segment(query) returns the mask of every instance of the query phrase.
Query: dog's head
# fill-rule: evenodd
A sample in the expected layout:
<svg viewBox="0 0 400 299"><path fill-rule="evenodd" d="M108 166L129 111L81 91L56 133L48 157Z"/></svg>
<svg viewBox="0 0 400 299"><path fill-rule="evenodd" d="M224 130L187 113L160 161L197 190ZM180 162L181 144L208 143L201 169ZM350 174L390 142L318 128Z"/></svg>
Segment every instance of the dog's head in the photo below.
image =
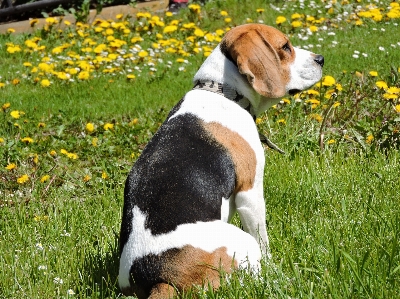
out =
<svg viewBox="0 0 400 299"><path fill-rule="evenodd" d="M293 94L310 87L321 79L324 62L324 57L302 49L294 48L287 37L280 31L272 27L259 24L248 24L236 27L228 31L220 43L202 65L194 77L194 82L207 80L229 85L239 93L245 96L251 102L253 113L258 114L263 112L277 102L287 94Z"/></svg>
<svg viewBox="0 0 400 299"><path fill-rule="evenodd" d="M237 65L240 73L246 76L248 81L257 92L261 95L268 98L278 98L282 97L286 94L294 94L311 86L321 79L324 60L323 56L312 53L292 46L288 38L280 31L272 27L259 24L249 24L238 26L227 32L221 43L220 47L223 54L235 64Z"/></svg>

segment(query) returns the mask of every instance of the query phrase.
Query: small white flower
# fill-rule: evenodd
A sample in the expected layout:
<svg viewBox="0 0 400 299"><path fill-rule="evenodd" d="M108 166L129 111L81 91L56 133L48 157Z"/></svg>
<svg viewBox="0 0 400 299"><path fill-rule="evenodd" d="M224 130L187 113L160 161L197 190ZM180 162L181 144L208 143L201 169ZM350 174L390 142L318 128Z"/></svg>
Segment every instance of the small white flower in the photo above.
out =
<svg viewBox="0 0 400 299"><path fill-rule="evenodd" d="M63 284L63 280L61 278L57 277L56 276L53 280L54 283L57 284Z"/></svg>
<svg viewBox="0 0 400 299"><path fill-rule="evenodd" d="M386 30L384 28L380 28L382 29L380 30L384 32Z"/></svg>
<svg viewBox="0 0 400 299"><path fill-rule="evenodd" d="M185 68L183 67L179 67L179 69L177 70L181 71L185 71Z"/></svg>
<svg viewBox="0 0 400 299"><path fill-rule="evenodd" d="M333 36L337 35L334 33L336 32L328 32L328 35Z"/></svg>
<svg viewBox="0 0 400 299"><path fill-rule="evenodd" d="M368 57L368 54L367 53L363 53L361 54L365 57Z"/></svg>
<svg viewBox="0 0 400 299"><path fill-rule="evenodd" d="M65 231L67 230L63 230L63 233L61 233L61 236L65 237L69 237L72 235L69 233Z"/></svg>
<svg viewBox="0 0 400 299"><path fill-rule="evenodd" d="M67 295L75 295L75 292L71 289L70 288L67 292Z"/></svg>
<svg viewBox="0 0 400 299"><path fill-rule="evenodd" d="M356 59L360 57L356 54L353 54L352 57Z"/></svg>
<svg viewBox="0 0 400 299"><path fill-rule="evenodd" d="M360 52L356 50L353 52L356 54L360 54Z"/></svg>
<svg viewBox="0 0 400 299"><path fill-rule="evenodd" d="M46 270L47 268L47 266L43 265L39 265L38 268L38 270Z"/></svg>
<svg viewBox="0 0 400 299"><path fill-rule="evenodd" d="M385 48L381 46L379 48L380 51L385 51Z"/></svg>
<svg viewBox="0 0 400 299"><path fill-rule="evenodd" d="M44 250L44 248L42 244L41 243L37 243L35 246L37 250L42 250L40 251Z"/></svg>

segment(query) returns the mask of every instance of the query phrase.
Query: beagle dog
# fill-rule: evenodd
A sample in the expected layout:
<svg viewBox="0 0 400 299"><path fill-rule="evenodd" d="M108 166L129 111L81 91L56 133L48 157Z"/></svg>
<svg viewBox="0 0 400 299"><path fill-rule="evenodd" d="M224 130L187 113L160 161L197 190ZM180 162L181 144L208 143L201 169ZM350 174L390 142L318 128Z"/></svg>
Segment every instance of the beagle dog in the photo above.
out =
<svg viewBox="0 0 400 299"><path fill-rule="evenodd" d="M215 288L219 286L221 273L229 273L235 268L244 267L257 272L263 256L270 257L266 223L266 212L263 194L264 152L255 123L255 117L277 102L286 94L294 94L311 86L321 79L324 57L293 47L287 37L277 29L262 24L246 24L231 29L201 66L194 78L194 86L171 111L165 121L147 145L133 167L126 181L120 241L120 257L119 286L125 295L135 294L138 298L169 298L194 285L209 284ZM228 223L237 211L244 230Z"/></svg>

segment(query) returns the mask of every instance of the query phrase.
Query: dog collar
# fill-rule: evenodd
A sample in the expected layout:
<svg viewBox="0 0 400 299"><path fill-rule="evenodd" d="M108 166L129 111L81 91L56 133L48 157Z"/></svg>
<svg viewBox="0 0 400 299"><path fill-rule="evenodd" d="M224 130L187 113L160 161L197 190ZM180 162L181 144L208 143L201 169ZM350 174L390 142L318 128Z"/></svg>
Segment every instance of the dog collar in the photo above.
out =
<svg viewBox="0 0 400 299"><path fill-rule="evenodd" d="M244 95L240 94L233 88L229 85L225 83L220 83L213 81L205 81L197 80L192 90L205 90L213 92L221 95L233 101L250 113L255 122L256 116L249 101ZM277 151L282 154L286 153L272 142L264 135L259 132L260 141L265 144L272 149Z"/></svg>

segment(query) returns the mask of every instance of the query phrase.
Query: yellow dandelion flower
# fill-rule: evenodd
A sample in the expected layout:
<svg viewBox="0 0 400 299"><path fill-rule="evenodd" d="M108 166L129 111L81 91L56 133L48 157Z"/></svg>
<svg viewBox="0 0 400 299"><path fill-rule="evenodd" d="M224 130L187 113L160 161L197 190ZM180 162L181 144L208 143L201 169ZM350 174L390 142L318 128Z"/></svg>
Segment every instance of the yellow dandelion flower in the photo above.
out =
<svg viewBox="0 0 400 299"><path fill-rule="evenodd" d="M91 143L93 147L97 147L98 140L99 139L95 137L93 138L92 139Z"/></svg>
<svg viewBox="0 0 400 299"><path fill-rule="evenodd" d="M35 141L31 138L29 137L25 137L20 140L23 142L29 144L29 143L33 143Z"/></svg>
<svg viewBox="0 0 400 299"><path fill-rule="evenodd" d="M341 103L340 102L336 102L331 106L334 108L335 108L341 105Z"/></svg>
<svg viewBox="0 0 400 299"><path fill-rule="evenodd" d="M17 178L17 183L19 184L23 184L29 181L29 176L26 174L22 175L21 177Z"/></svg>
<svg viewBox="0 0 400 299"><path fill-rule="evenodd" d="M389 87L391 88L387 88L386 91L387 93L394 94L399 94L400 92L400 88L396 87Z"/></svg>
<svg viewBox="0 0 400 299"><path fill-rule="evenodd" d="M2 110L4 111L8 109L11 105L8 101L6 104L5 102L2 106Z"/></svg>
<svg viewBox="0 0 400 299"><path fill-rule="evenodd" d="M317 91L312 89L308 90L307 89L307 94L315 96L319 96L321 94Z"/></svg>
<svg viewBox="0 0 400 299"><path fill-rule="evenodd" d="M286 124L286 120L282 118L282 119L277 120L278 125L279 124L283 124L282 125Z"/></svg>
<svg viewBox="0 0 400 299"><path fill-rule="evenodd" d="M329 139L331 140L328 140L327 144L328 142L328 145L334 144L336 141L333 139Z"/></svg>
<svg viewBox="0 0 400 299"><path fill-rule="evenodd" d="M101 176L103 180L104 179L107 179L108 177L107 173L104 171L103 171Z"/></svg>
<svg viewBox="0 0 400 299"><path fill-rule="evenodd" d="M233 20L232 19L228 17L229 18L226 18L224 19L225 23L229 23Z"/></svg>
<svg viewBox="0 0 400 299"><path fill-rule="evenodd" d="M320 114L314 113L312 114L310 114L309 117L311 119L317 120L316 121L321 123L323 119L323 118Z"/></svg>
<svg viewBox="0 0 400 299"><path fill-rule="evenodd" d="M85 128L88 133L92 133L93 132L95 128L93 123L87 123Z"/></svg>
<svg viewBox="0 0 400 299"><path fill-rule="evenodd" d="M138 55L139 57L143 58L148 56L149 54L147 51L143 50L139 52Z"/></svg>
<svg viewBox="0 0 400 299"><path fill-rule="evenodd" d="M12 45L7 47L7 52L11 54L13 54L17 52L20 52L21 50L20 46L16 45L17 46Z"/></svg>
<svg viewBox="0 0 400 299"><path fill-rule="evenodd" d="M29 62L25 62L22 64L26 67L32 67L32 64Z"/></svg>
<svg viewBox="0 0 400 299"><path fill-rule="evenodd" d="M374 139L374 136L371 134L366 137L366 142L367 144L371 144Z"/></svg>
<svg viewBox="0 0 400 299"><path fill-rule="evenodd" d="M114 124L110 123L106 123L103 127L105 131L112 130L114 128Z"/></svg>
<svg viewBox="0 0 400 299"><path fill-rule="evenodd" d="M86 80L89 79L90 75L88 71L81 71L78 75L78 79L82 80Z"/></svg>
<svg viewBox="0 0 400 299"><path fill-rule="evenodd" d="M21 116L22 115L21 111L15 110L14 110L10 112L10 114L12 118L19 119Z"/></svg>
<svg viewBox="0 0 400 299"><path fill-rule="evenodd" d="M45 18L47 19L45 20L47 24L51 25L59 23L58 22L58 21L57 19L52 17L47 17L49 18Z"/></svg>
<svg viewBox="0 0 400 299"><path fill-rule="evenodd" d="M262 13L266 10L262 8L259 8L255 10L257 11L255 12L260 13Z"/></svg>
<svg viewBox="0 0 400 299"><path fill-rule="evenodd" d="M198 37L204 37L205 34L204 31L199 28L196 28L194 31L194 35Z"/></svg>
<svg viewBox="0 0 400 299"><path fill-rule="evenodd" d="M0 136L0 143L4 143L5 142L4 138L1 138Z"/></svg>
<svg viewBox="0 0 400 299"><path fill-rule="evenodd" d="M383 89L387 89L388 87L387 83L383 81L377 81L375 84L378 88Z"/></svg>
<svg viewBox="0 0 400 299"><path fill-rule="evenodd" d="M369 75L373 77L377 77L378 76L378 72L376 71L371 71L370 70Z"/></svg>
<svg viewBox="0 0 400 299"><path fill-rule="evenodd" d="M175 32L178 28L176 25L171 25L164 27L163 32L164 34L169 33Z"/></svg>
<svg viewBox="0 0 400 299"><path fill-rule="evenodd" d="M47 79L43 79L40 83L42 87L46 87L50 86L51 82Z"/></svg>
<svg viewBox="0 0 400 299"><path fill-rule="evenodd" d="M42 178L40 180L41 183L43 183L49 180L50 178L50 176L49 175L46 175L42 176Z"/></svg>
<svg viewBox="0 0 400 299"><path fill-rule="evenodd" d="M136 124L140 121L136 118L132 120L129 124L129 126L137 125Z"/></svg>
<svg viewBox="0 0 400 299"><path fill-rule="evenodd" d="M276 19L275 23L278 25L282 24L282 23L286 22L287 19L283 16L278 16Z"/></svg>
<svg viewBox="0 0 400 299"><path fill-rule="evenodd" d="M71 159L74 160L78 159L78 155L74 153L67 153L66 156Z"/></svg>
<svg viewBox="0 0 400 299"><path fill-rule="evenodd" d="M46 124L42 122L39 122L38 124L38 128L42 128L46 127Z"/></svg>
<svg viewBox="0 0 400 299"><path fill-rule="evenodd" d="M398 98L400 96L398 95L389 93L385 93L383 96L383 98L387 99L388 100L394 100Z"/></svg>
<svg viewBox="0 0 400 299"><path fill-rule="evenodd" d="M128 79L132 80L136 78L137 77L133 74L128 74L127 76L127 80Z"/></svg>
<svg viewBox="0 0 400 299"><path fill-rule="evenodd" d="M331 76L325 76L322 81L322 85L325 86L333 86L336 82L336 80Z"/></svg>
<svg viewBox="0 0 400 299"><path fill-rule="evenodd" d="M116 20L117 18L118 20L123 18L124 15L122 14L117 14L116 16Z"/></svg>
<svg viewBox="0 0 400 299"><path fill-rule="evenodd" d="M13 28L8 28L7 31L7 33L14 33L15 31L15 29Z"/></svg>
<svg viewBox="0 0 400 299"><path fill-rule="evenodd" d="M85 175L83 179L84 182L88 182L91 178L89 175Z"/></svg>
<svg viewBox="0 0 400 299"><path fill-rule="evenodd" d="M219 36L220 36L224 35L225 31L221 29L218 29L214 32Z"/></svg>
<svg viewBox="0 0 400 299"><path fill-rule="evenodd" d="M39 20L36 18L32 19L29 21L30 26L32 27L37 23L38 23Z"/></svg>
<svg viewBox="0 0 400 299"><path fill-rule="evenodd" d="M57 152L55 150L51 150L49 154L54 157L57 156Z"/></svg>
<svg viewBox="0 0 400 299"><path fill-rule="evenodd" d="M173 15L173 13L169 11L168 10L165 14L165 16L170 17L174 16Z"/></svg>
<svg viewBox="0 0 400 299"><path fill-rule="evenodd" d="M309 27L310 31L313 32L317 32L318 31L318 27L313 25Z"/></svg>
<svg viewBox="0 0 400 299"><path fill-rule="evenodd" d="M293 28L297 28L302 27L303 23L300 21L296 21L298 20L294 21L291 23L291 24Z"/></svg>
<svg viewBox="0 0 400 299"><path fill-rule="evenodd" d="M302 18L302 15L298 13L295 13L291 15L291 19L294 20L294 19L298 19Z"/></svg>
<svg viewBox="0 0 400 299"><path fill-rule="evenodd" d="M399 104L395 106L395 109L396 113L400 113L400 104Z"/></svg>
<svg viewBox="0 0 400 299"><path fill-rule="evenodd" d="M5 168L10 171L16 169L17 167L15 163L9 163Z"/></svg>
<svg viewBox="0 0 400 299"><path fill-rule="evenodd" d="M4 88L5 87L5 83L0 82L0 88Z"/></svg>
<svg viewBox="0 0 400 299"><path fill-rule="evenodd" d="M16 78L12 80L12 84L14 85L18 85L20 82L20 80Z"/></svg>
<svg viewBox="0 0 400 299"><path fill-rule="evenodd" d="M222 16L228 16L228 12L223 10L220 12L221 17Z"/></svg>
<svg viewBox="0 0 400 299"><path fill-rule="evenodd" d="M200 13L201 9L200 5L196 4L190 4L188 7L190 10L196 13Z"/></svg>

